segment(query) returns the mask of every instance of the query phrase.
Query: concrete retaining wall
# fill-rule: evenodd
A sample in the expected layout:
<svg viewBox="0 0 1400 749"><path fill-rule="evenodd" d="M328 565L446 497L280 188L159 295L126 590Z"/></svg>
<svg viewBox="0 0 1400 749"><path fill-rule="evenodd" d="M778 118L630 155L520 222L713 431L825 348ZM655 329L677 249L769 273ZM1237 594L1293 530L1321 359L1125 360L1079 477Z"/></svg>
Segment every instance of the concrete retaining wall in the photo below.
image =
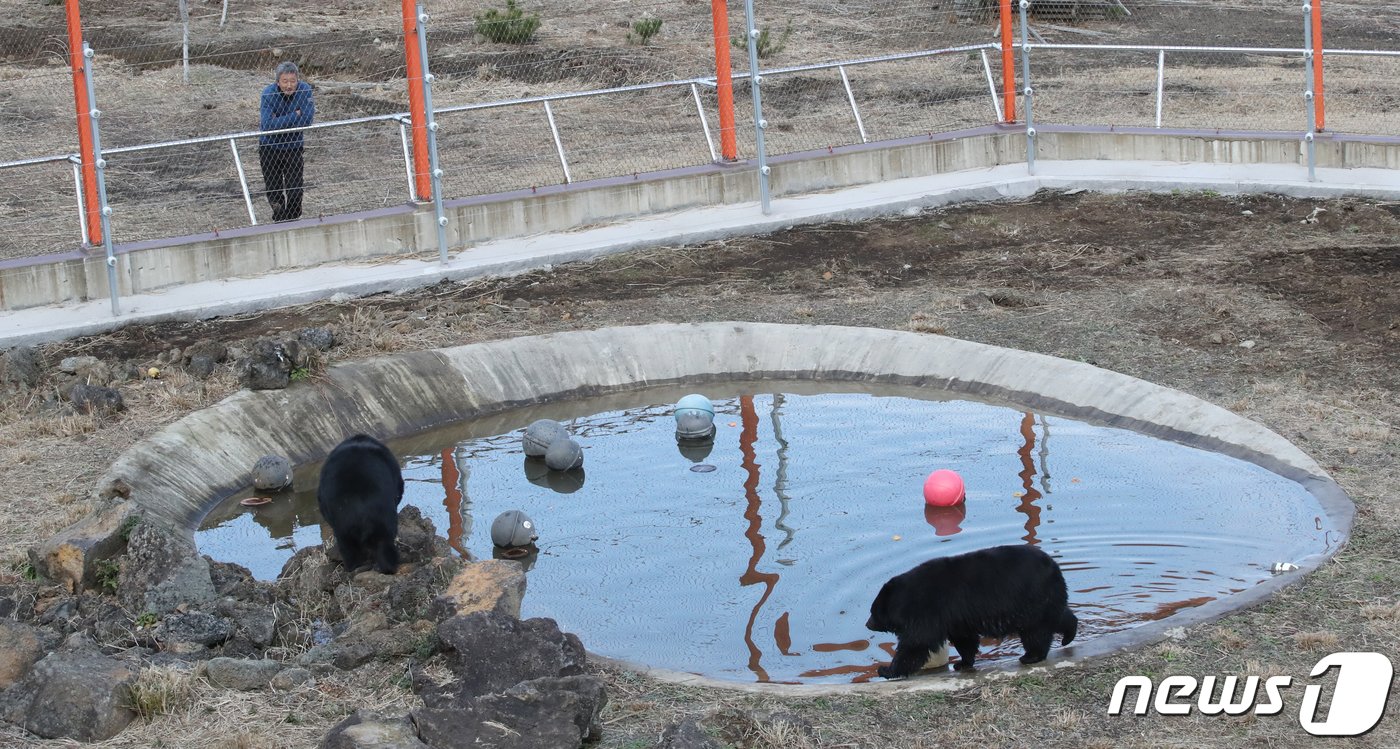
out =
<svg viewBox="0 0 1400 749"><path fill-rule="evenodd" d="M354 214L118 246L117 283L122 297L199 282L247 277L334 262L437 251L436 229L430 206L407 205ZM692 208L757 202L760 196L753 164L711 165L447 202L449 244L456 249L491 240L555 232ZM968 131L780 156L772 160L772 192L776 198L938 174L967 174L970 181L979 178L978 170L1026 161L1025 133L1015 128L987 127ZM1199 133L1146 130L1075 130L1050 126L1039 129L1038 160L1256 164L1304 164L1304 150L1296 136L1241 133ZM106 258L72 251L67 254L0 262L0 311L107 298ZM1400 170L1400 138L1344 138L1329 136L1317 142L1317 165L1323 168L1376 168Z"/></svg>

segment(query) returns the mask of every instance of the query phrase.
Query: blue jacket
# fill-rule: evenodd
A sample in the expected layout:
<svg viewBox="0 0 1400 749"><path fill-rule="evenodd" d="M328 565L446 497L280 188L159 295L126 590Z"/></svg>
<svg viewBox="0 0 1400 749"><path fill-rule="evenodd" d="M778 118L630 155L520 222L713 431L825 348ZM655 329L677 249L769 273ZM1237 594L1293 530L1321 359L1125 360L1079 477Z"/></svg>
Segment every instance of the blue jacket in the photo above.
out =
<svg viewBox="0 0 1400 749"><path fill-rule="evenodd" d="M304 81L299 81L297 89L291 96L283 94L275 83L267 86L261 94L260 111L260 129L265 131L312 125L315 111L311 87ZM303 142L303 132L298 132L259 136L259 145L282 149L302 148Z"/></svg>

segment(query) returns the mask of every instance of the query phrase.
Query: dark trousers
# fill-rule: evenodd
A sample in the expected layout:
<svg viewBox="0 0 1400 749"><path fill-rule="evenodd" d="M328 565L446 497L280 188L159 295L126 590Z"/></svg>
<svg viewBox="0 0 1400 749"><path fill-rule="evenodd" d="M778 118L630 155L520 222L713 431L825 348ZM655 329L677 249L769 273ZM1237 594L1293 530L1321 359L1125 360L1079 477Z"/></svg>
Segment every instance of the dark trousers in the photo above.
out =
<svg viewBox="0 0 1400 749"><path fill-rule="evenodd" d="M287 221L299 218L302 211L303 179L303 151L302 147L286 148L277 148L269 146L259 146L259 159L265 186L265 193L272 208L274 221Z"/></svg>

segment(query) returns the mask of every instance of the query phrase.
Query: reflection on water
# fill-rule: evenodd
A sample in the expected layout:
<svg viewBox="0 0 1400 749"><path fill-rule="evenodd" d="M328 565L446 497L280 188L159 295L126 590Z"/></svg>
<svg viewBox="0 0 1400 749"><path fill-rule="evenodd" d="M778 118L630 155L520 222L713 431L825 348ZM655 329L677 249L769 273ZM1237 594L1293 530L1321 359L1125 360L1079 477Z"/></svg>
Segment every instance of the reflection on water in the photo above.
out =
<svg viewBox="0 0 1400 749"><path fill-rule="evenodd" d="M718 432L708 444L677 442L669 404L686 391L637 394L519 411L392 444L404 463L407 495L465 557L502 557L475 519L518 508L537 520L540 544L520 560L531 572L524 616L551 616L599 654L732 680L812 683L868 681L891 654L895 638L863 629L872 596L885 580L929 558L1007 543L1035 543L1061 561L1084 641L1243 591L1267 578L1273 561L1297 562L1325 550L1331 534L1314 499L1294 483L1241 461L1119 430L982 403L851 393L804 394L802 386L785 386L781 394L712 390ZM260 579L272 578L295 549L323 541L315 504L316 465L298 471L293 489L262 509L239 507L236 495L210 515L197 539L207 554L249 566ZM588 473L551 471L519 450L521 429L537 418L561 419L587 452ZM923 504L920 487L931 469L959 470L968 487L965 504L939 509ZM984 648L990 661L1019 657L1019 643L1011 639ZM1051 491L1050 463L1059 474Z"/></svg>

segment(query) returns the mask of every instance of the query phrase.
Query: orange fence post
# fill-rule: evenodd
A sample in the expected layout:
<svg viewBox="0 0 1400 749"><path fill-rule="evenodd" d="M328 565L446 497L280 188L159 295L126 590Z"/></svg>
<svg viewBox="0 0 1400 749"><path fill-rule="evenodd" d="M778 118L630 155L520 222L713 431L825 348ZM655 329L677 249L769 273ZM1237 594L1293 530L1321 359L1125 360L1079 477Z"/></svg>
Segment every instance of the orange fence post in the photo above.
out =
<svg viewBox="0 0 1400 749"><path fill-rule="evenodd" d="M737 161L737 150L729 37L726 0L712 0L712 22L715 46L716 80L720 127L721 152L724 161Z"/></svg>
<svg viewBox="0 0 1400 749"><path fill-rule="evenodd" d="M1009 124L1016 121L1015 99L1015 63L1012 30L1012 9L1011 0L1000 0L1000 23L1002 58L1004 99L1003 108L1003 122Z"/></svg>
<svg viewBox="0 0 1400 749"><path fill-rule="evenodd" d="M1315 129L1320 132L1325 129L1324 123L1323 70L1323 44L1321 0L1311 0L1313 58Z"/></svg>
<svg viewBox="0 0 1400 749"><path fill-rule="evenodd" d="M67 27L72 69L85 210L87 218L88 243L93 246L99 245L103 242L92 129L91 110L84 74L83 37L79 9L79 0L65 0Z"/></svg>
<svg viewBox="0 0 1400 749"><path fill-rule="evenodd" d="M431 200L432 194L425 100L422 82L423 68L417 31L417 17L416 0L402 0L402 10L412 137L412 147L414 182L417 201Z"/></svg>

